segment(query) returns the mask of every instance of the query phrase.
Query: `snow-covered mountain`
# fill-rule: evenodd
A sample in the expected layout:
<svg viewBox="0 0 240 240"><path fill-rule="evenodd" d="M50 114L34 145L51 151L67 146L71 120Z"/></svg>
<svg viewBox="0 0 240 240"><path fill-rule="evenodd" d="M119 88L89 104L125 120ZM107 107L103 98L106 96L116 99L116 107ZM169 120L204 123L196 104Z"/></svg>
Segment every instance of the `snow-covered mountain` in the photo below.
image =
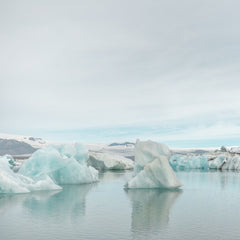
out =
<svg viewBox="0 0 240 240"><path fill-rule="evenodd" d="M42 139L38 137L26 136L7 134L0 133L0 155L8 154L15 155L30 154L38 149L50 144L51 142ZM91 144L84 143L85 147L91 152L102 153L113 154L129 158L134 159L135 151L135 144L130 142L123 143L116 143L108 144L99 144L89 143ZM212 153L221 149L220 147L218 148L170 148L172 154L199 154L199 155L208 153ZM231 147L226 147L226 151L233 153L240 153L240 146L233 146ZM53 143L56 144L61 144L59 143Z"/></svg>
<svg viewBox="0 0 240 240"><path fill-rule="evenodd" d="M47 145L48 143L44 140L40 138L35 138L31 136L24 136L18 135L4 134L0 133L0 155L8 154L13 155L18 155L31 154L38 149L43 147Z"/></svg>
<svg viewBox="0 0 240 240"><path fill-rule="evenodd" d="M16 140L17 141L26 143L30 145L34 148L40 148L47 145L48 144L47 141L43 140L43 139L30 136L14 135L10 134L6 134L0 133L0 139L12 140Z"/></svg>

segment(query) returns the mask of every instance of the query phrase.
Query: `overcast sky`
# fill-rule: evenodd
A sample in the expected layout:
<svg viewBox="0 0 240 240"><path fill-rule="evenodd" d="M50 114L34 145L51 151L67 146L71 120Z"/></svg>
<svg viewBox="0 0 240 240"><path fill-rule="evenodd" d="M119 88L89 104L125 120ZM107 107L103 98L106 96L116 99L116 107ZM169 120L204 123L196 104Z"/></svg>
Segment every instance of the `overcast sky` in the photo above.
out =
<svg viewBox="0 0 240 240"><path fill-rule="evenodd" d="M116 130L124 126L130 129L137 126L139 130L138 137L141 137L141 128L158 129L144 136L150 138L185 141L201 139L235 139L240 142L240 26L240 0L147 0L107 1L103 0L67 1L58 0L24 1L0 0L0 132L43 136L47 131L49 138L56 138L55 132L65 131L65 135L75 130L111 128Z"/></svg>

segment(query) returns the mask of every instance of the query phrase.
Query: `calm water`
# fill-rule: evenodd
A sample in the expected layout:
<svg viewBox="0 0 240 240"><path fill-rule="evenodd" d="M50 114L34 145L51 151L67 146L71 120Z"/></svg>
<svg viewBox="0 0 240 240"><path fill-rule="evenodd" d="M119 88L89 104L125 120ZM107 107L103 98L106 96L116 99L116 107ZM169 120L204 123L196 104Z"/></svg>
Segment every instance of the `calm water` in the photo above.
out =
<svg viewBox="0 0 240 240"><path fill-rule="evenodd" d="M123 186L132 173L107 172L101 176L101 180L98 184L75 186L67 186L61 191L14 195L0 195L0 240L33 240L44 239L50 240L57 239L76 240L82 239L86 240L91 239L170 239L228 239L240 239L240 233L239 229L240 223L240 173L232 172L177 172L178 177L184 184L183 190L173 191L149 190L124 190Z"/></svg>

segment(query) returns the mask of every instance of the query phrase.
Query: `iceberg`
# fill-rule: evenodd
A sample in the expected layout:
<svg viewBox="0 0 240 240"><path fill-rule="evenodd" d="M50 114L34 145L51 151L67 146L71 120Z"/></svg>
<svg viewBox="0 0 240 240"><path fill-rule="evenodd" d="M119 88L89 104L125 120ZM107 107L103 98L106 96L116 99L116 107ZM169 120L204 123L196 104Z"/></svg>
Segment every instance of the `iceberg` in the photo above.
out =
<svg viewBox="0 0 240 240"><path fill-rule="evenodd" d="M159 188L172 189L181 187L182 183L177 179L173 170L169 164L170 153L169 149L166 145L154 142L149 140L147 141L141 141L137 140L135 148L135 158L134 173L133 178L129 180L125 186L125 188Z"/></svg>
<svg viewBox="0 0 240 240"><path fill-rule="evenodd" d="M229 152L231 153L235 153L240 154L240 147L238 146L232 146L234 147L230 147Z"/></svg>
<svg viewBox="0 0 240 240"><path fill-rule="evenodd" d="M99 170L122 170L133 169L134 165L133 161L129 159L122 156L117 155L113 154L102 153L98 153L90 152L89 155L88 164L93 167Z"/></svg>
<svg viewBox="0 0 240 240"><path fill-rule="evenodd" d="M176 154L172 155L169 162L173 169L177 171L180 170L199 169L207 171L210 169L219 170L240 170L240 155L235 153L226 152L220 151L222 152L217 152L206 154L199 155L189 154L184 155L178 154Z"/></svg>
<svg viewBox="0 0 240 240"><path fill-rule="evenodd" d="M56 184L64 185L62 184L77 184L90 183L98 181L98 171L92 167L87 165L88 155L88 151L80 144L76 144L72 145L68 144L56 146L48 146L41 149L35 152L22 166L19 171L19 173L25 176L35 179L41 179L46 176L50 177Z"/></svg>
<svg viewBox="0 0 240 240"><path fill-rule="evenodd" d="M12 169L11 161L9 161L11 157L8 156L8 155L4 155L6 156L0 157L0 193L27 193L32 191L47 190L57 190L62 189L62 188L54 183L49 177L45 177L45 179L39 180L34 180L21 174L14 173Z"/></svg>
<svg viewBox="0 0 240 240"><path fill-rule="evenodd" d="M23 164L17 174L12 170L13 166L13 159L9 156L0 157L0 193L26 193L34 191L63 189L58 185L71 184L77 184L90 183L98 181L98 171L92 167L87 166L88 152L82 145L78 144L71 145L66 143L66 145L52 146L48 146L38 150L27 160Z"/></svg>
<svg viewBox="0 0 240 240"><path fill-rule="evenodd" d="M209 168L208 158L204 155L199 156L189 155L184 155L176 154L171 156L169 162L173 169L176 170L196 169L208 170Z"/></svg>
<svg viewBox="0 0 240 240"><path fill-rule="evenodd" d="M209 169L221 169L223 165L224 165L226 161L226 157L222 155L218 156L214 156L216 157L212 159L209 163Z"/></svg>
<svg viewBox="0 0 240 240"><path fill-rule="evenodd" d="M240 170L240 159L239 155L228 156L228 154L224 154L226 155L221 155L217 157L211 161L210 160L209 167L211 169L230 170Z"/></svg>

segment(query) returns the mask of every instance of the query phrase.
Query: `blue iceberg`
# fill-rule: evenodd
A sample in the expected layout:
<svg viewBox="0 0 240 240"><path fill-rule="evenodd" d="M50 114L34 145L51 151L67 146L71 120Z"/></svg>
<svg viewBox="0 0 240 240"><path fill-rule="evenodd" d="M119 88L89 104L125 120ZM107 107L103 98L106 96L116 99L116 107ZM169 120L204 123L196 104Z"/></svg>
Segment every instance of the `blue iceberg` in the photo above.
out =
<svg viewBox="0 0 240 240"><path fill-rule="evenodd" d="M209 168L209 166L208 157L204 155L199 156L189 155L184 155L176 154L171 156L169 162L170 164L174 170L182 170L193 169L197 169L208 170Z"/></svg>
<svg viewBox="0 0 240 240"><path fill-rule="evenodd" d="M8 156L0 157L0 193L24 193L34 191L43 190L62 189L59 185L70 184L77 184L90 183L98 181L98 171L92 167L87 165L88 153L86 149L80 144L69 145L71 144L64 144L66 145L52 146L48 146L38 150L27 160L23 164L18 173L14 173L11 168L11 163L10 165Z"/></svg>
<svg viewBox="0 0 240 240"><path fill-rule="evenodd" d="M177 154L172 155L169 161L169 162L173 169L177 171L195 169L200 169L206 171L210 169L219 170L235 170L239 171L240 169L240 158L239 154L235 154L227 152L223 153L224 152L213 152L215 153L199 155L189 154L185 155Z"/></svg>
<svg viewBox="0 0 240 240"><path fill-rule="evenodd" d="M0 157L0 193L27 193L32 191L45 190L56 190L61 189L61 187L55 184L52 179L47 176L43 179L35 180L31 178L25 176L21 174L15 173L13 172L11 163L10 159L11 157L7 155L6 156Z"/></svg>
<svg viewBox="0 0 240 240"><path fill-rule="evenodd" d="M90 183L98 181L98 171L92 167L87 165L88 155L88 151L80 144L75 144L73 145L67 144L63 145L55 146L48 146L37 151L25 162L19 171L22 175L36 179L42 179L47 175L56 183L61 185L64 184L77 184Z"/></svg>

